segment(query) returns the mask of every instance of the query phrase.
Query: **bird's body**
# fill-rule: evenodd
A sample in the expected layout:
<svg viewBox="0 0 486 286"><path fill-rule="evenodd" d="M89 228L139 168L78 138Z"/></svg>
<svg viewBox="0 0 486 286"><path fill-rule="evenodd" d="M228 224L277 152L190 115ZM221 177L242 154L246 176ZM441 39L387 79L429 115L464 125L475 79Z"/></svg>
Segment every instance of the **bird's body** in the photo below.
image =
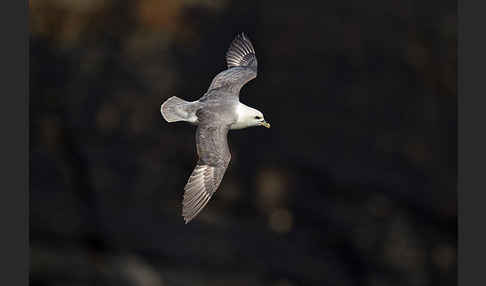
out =
<svg viewBox="0 0 486 286"><path fill-rule="evenodd" d="M253 126L263 126L270 128L269 124L265 121L261 112L244 104L239 101L239 94L242 86L257 76L257 62L254 49L251 43L245 35L241 34L236 37L231 44L226 55L226 60L228 68L214 77L206 93L198 101L189 102L174 96L166 100L161 106L161 114L167 122L185 121L198 126L196 132L196 146L199 159L184 189L183 210L183 216L187 224L202 210L219 186L230 161L231 157L227 141L227 134L230 129L241 129Z"/></svg>

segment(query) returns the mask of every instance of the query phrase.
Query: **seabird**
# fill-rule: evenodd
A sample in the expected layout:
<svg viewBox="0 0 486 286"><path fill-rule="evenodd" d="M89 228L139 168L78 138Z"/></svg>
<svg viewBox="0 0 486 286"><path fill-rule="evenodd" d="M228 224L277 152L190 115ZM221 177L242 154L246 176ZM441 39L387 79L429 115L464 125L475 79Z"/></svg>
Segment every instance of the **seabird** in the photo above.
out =
<svg viewBox="0 0 486 286"><path fill-rule="evenodd" d="M191 102L172 96L161 105L161 114L167 122L185 121L197 126L196 133L196 142L198 161L184 188L182 215L186 224L196 217L206 205L219 186L230 161L231 156L227 140L228 130L241 129L254 126L263 126L270 129L270 124L265 120L262 112L239 102L239 94L242 86L257 76L257 61L253 45L245 34L241 33L237 35L231 44L226 54L227 69L221 72L215 76L205 94L197 100Z"/></svg>

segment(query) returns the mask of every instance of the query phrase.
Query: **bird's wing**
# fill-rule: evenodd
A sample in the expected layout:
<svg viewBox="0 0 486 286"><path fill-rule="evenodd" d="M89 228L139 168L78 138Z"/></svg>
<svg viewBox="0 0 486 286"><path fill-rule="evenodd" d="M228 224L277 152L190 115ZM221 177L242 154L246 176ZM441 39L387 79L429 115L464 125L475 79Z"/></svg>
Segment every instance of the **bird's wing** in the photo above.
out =
<svg viewBox="0 0 486 286"><path fill-rule="evenodd" d="M256 70L257 66L256 55L254 48L252 44L246 35L244 33L237 35L230 45L230 46L226 54L226 60L228 68L241 66L248 67L252 67Z"/></svg>
<svg viewBox="0 0 486 286"><path fill-rule="evenodd" d="M230 161L231 156L227 141L227 134L230 126L225 125L216 125L201 123L196 130L196 143L199 160L188 181L184 189L183 208L182 214L186 223L190 222L206 205L219 186Z"/></svg>
<svg viewBox="0 0 486 286"><path fill-rule="evenodd" d="M244 33L237 35L230 45L226 55L227 70L220 72L213 80L208 90L224 87L231 89L235 89L239 90L243 85L257 76L257 60L255 51L252 44L246 35Z"/></svg>

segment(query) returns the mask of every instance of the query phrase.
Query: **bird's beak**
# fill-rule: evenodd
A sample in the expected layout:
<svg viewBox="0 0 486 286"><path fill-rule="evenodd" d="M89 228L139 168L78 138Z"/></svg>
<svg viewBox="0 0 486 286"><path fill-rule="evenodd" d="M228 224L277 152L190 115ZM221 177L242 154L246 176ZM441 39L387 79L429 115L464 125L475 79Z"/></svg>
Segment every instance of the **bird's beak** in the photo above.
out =
<svg viewBox="0 0 486 286"><path fill-rule="evenodd" d="M260 125L266 127L266 128L270 128L271 127L270 123L266 122L267 121L264 121L260 122Z"/></svg>

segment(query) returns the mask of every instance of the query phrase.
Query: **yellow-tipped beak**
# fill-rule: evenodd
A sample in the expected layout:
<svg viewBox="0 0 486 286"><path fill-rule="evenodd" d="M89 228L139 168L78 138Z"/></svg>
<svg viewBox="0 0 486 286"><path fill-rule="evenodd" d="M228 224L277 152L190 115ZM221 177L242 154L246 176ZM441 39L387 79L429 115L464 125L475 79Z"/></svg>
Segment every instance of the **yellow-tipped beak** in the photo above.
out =
<svg viewBox="0 0 486 286"><path fill-rule="evenodd" d="M262 126L267 127L265 128L270 128L271 127L270 123L266 122L267 121L263 121L259 124Z"/></svg>

